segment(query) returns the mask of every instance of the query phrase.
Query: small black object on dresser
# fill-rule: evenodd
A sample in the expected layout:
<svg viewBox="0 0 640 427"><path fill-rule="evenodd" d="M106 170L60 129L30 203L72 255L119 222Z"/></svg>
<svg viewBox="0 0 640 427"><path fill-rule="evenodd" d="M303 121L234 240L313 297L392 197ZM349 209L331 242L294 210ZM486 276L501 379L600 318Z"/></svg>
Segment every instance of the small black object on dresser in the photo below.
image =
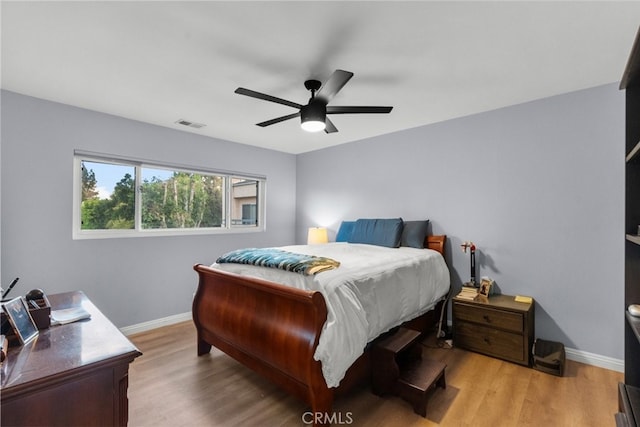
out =
<svg viewBox="0 0 640 427"><path fill-rule="evenodd" d="M51 316L51 306L45 293L40 289L33 289L25 295L30 314L36 326L39 330L43 330L49 328L51 324L50 314Z"/></svg>

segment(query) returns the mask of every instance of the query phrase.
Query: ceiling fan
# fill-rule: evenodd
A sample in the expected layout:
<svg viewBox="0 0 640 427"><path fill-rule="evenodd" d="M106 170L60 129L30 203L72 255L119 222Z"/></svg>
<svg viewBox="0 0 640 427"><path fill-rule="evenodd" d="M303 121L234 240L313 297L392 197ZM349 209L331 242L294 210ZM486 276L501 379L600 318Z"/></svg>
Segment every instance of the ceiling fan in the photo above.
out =
<svg viewBox="0 0 640 427"><path fill-rule="evenodd" d="M333 98L353 76L353 73L337 69L329 78L323 86L319 80L307 80L304 84L306 89L311 91L311 97L306 105L303 105L276 97L240 87L236 89L235 93L296 108L298 112L258 123L257 126L265 127L297 117L301 117L301 127L305 130L311 132L325 131L327 133L333 133L339 131L326 115L333 114L370 114L389 113L393 107L385 106L329 106L328 104Z"/></svg>

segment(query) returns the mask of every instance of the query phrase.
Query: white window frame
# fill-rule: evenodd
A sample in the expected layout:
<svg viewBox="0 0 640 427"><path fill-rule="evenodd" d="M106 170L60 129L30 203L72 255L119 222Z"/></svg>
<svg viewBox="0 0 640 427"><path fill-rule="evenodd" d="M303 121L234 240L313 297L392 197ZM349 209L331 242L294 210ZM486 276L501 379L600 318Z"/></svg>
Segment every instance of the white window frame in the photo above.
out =
<svg viewBox="0 0 640 427"><path fill-rule="evenodd" d="M112 238L146 237L159 236L176 236L247 233L264 232L266 228L266 177L243 173L223 171L201 167L182 165L139 159L135 159L76 150L74 154L73 165L73 228L72 236L73 240ZM141 168L159 168L191 173L197 173L221 176L225 179L225 196L223 202L224 215L225 221L221 227L195 228L142 229L142 224L140 188L141 188L141 174L139 173ZM133 166L136 170L135 177L135 225L133 229L83 230L81 226L82 180L81 166L83 161L110 163ZM258 181L257 202L257 225L231 225L231 200L231 180L235 179L246 179Z"/></svg>

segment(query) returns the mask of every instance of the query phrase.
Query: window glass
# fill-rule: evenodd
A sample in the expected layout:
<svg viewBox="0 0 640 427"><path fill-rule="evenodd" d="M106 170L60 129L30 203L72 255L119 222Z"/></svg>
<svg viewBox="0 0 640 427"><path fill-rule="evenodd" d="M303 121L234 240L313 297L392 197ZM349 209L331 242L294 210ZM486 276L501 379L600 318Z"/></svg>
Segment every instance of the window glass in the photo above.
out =
<svg viewBox="0 0 640 427"><path fill-rule="evenodd" d="M135 167L127 165L87 161L81 161L82 175L81 224L82 230L119 229L133 229L135 225Z"/></svg>
<svg viewBox="0 0 640 427"><path fill-rule="evenodd" d="M259 190L258 181L249 179L233 178L231 182L231 226L257 226L257 206Z"/></svg>
<svg viewBox="0 0 640 427"><path fill-rule="evenodd" d="M223 220L223 198L224 178L220 176L147 168L142 167L141 201L142 229L190 228L198 228L221 227Z"/></svg>

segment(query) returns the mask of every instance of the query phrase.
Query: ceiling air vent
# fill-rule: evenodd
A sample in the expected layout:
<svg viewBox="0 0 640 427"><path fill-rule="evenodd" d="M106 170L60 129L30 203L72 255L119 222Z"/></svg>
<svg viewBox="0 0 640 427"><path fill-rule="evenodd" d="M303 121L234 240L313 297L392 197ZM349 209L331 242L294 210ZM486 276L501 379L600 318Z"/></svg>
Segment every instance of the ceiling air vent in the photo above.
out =
<svg viewBox="0 0 640 427"><path fill-rule="evenodd" d="M193 128L199 129L206 126L205 124L197 123L188 120L182 119L179 120L174 123L181 125Z"/></svg>

